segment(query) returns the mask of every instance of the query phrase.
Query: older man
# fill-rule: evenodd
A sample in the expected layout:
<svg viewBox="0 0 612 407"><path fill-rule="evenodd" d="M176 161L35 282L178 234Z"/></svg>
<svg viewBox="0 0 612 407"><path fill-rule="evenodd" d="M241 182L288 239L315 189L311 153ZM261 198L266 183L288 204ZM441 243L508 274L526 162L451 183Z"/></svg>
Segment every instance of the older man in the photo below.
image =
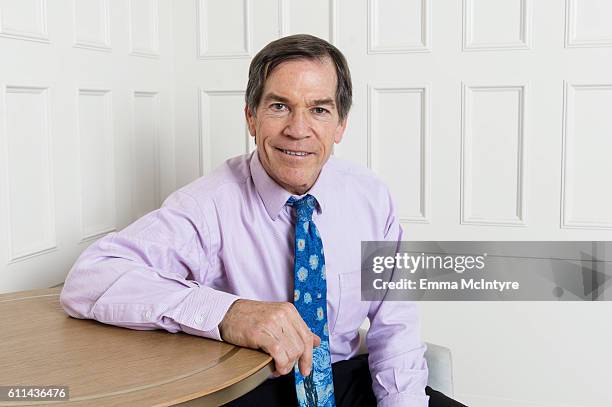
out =
<svg viewBox="0 0 612 407"><path fill-rule="evenodd" d="M71 316L137 329L159 329L178 331L263 350L275 359L275 377L230 405L299 406L397 406L460 405L429 389L426 396L427 367L423 356L425 349L419 337L419 318L414 304L402 302L365 302L360 298L360 242L364 240L400 240L402 235L388 190L370 171L330 157L334 144L342 141L352 97L350 73L344 57L333 45L310 35L297 35L273 41L257 54L250 65L245 112L248 127L258 146L254 153L228 160L212 174L199 179L173 193L159 210L153 211L118 233L111 233L91 246L81 255L68 276L60 301ZM370 356L356 356L359 344L358 329L367 317L372 323L366 338Z"/></svg>

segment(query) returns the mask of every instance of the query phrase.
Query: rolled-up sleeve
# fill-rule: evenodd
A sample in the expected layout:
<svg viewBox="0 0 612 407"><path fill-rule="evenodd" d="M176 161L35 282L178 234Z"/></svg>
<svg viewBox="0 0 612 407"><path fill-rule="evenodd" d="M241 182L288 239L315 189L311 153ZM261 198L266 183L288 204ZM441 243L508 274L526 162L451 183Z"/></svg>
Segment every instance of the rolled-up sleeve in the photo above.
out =
<svg viewBox="0 0 612 407"><path fill-rule="evenodd" d="M373 389L379 407L428 407L429 397L425 393L425 388L427 384L428 370L424 355L426 348L421 340L419 311L417 303L404 301L382 301L371 301L368 315L370 326L366 339L369 355L368 359ZM388 192L386 202L388 208L382 240L397 242L401 242L403 231L396 218L393 203Z"/></svg>
<svg viewBox="0 0 612 407"><path fill-rule="evenodd" d="M164 329L170 332L182 331L194 335L220 340L218 325L233 302L240 297L204 285L199 282L209 269L214 258L214 237L210 235L206 221L196 201L188 194L177 191L166 200L161 208L146 215L119 232L109 234L93 244L82 253L70 271L60 296L60 304L71 317L97 320L112 325L141 330Z"/></svg>

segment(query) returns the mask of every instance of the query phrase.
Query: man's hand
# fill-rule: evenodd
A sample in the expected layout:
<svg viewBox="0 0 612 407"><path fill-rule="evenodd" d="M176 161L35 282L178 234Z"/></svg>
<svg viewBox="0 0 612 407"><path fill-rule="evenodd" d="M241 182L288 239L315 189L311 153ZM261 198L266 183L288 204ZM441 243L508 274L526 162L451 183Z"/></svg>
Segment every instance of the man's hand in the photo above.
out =
<svg viewBox="0 0 612 407"><path fill-rule="evenodd" d="M274 376L284 375L290 372L297 361L301 375L306 376L310 373L312 366L312 348L320 345L320 338L310 331L293 304L286 302L266 302L240 299L234 302L219 325L220 334L223 340L236 345L263 350L272 356L275 362Z"/></svg>

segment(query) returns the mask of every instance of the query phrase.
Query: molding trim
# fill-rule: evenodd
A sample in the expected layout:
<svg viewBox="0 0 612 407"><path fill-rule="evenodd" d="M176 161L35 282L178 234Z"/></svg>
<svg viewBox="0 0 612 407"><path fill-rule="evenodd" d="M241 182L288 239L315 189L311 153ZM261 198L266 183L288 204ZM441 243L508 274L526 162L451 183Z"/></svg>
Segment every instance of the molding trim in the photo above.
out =
<svg viewBox="0 0 612 407"><path fill-rule="evenodd" d="M223 90L210 90L199 88L198 91L198 128L199 132L198 143L198 148L199 176L208 175L212 169L212 159L210 154L211 148L211 137L209 125L209 96L240 96L244 97L246 91L241 89ZM252 145L250 142L251 137L248 131L248 125L245 137L245 152L248 152Z"/></svg>
<svg viewBox="0 0 612 407"><path fill-rule="evenodd" d="M247 59L251 57L253 40L253 25L252 23L251 0L243 0L244 14L244 18L243 25L244 29L243 46L244 49L239 52L208 52L208 36L206 30L206 18L207 14L205 0L196 0L196 16L197 38L197 58L206 60L213 59Z"/></svg>
<svg viewBox="0 0 612 407"><path fill-rule="evenodd" d="M47 0L39 0L38 17L39 19L38 30L34 31L25 31L5 26L3 19L2 11L0 8L0 37L4 37L14 39L31 41L43 43L49 43L51 42L49 38L47 24L48 17L47 16Z"/></svg>
<svg viewBox="0 0 612 407"><path fill-rule="evenodd" d="M378 45L377 28L379 23L378 18L378 10L377 5L379 0L368 0L367 21L368 41L367 54L393 54L412 53L431 52L430 40L431 36L431 23L430 0L421 0L421 39L420 43L409 44L404 46L382 46Z"/></svg>
<svg viewBox="0 0 612 407"><path fill-rule="evenodd" d="M290 0L278 0L278 15L279 27L278 34L279 38L290 35L290 20L288 1ZM338 0L328 0L329 14L328 28L330 39L329 37L329 42L336 45L338 44L338 21L337 17L338 13L337 4Z"/></svg>
<svg viewBox="0 0 612 407"><path fill-rule="evenodd" d="M134 28L133 23L133 5L132 7L133 0L128 0L128 17L129 51L129 55L150 58L160 58L159 45L159 0L149 0L149 3L152 7L149 14L149 25L150 27L149 36L151 40L151 48L142 48L134 47L133 38L133 32Z"/></svg>
<svg viewBox="0 0 612 407"><path fill-rule="evenodd" d="M99 230L86 234L84 230L83 213L83 193L82 189L83 181L83 174L80 166L82 162L81 151L80 111L80 104L78 99L81 95L103 97L105 106L104 119L110 127L111 131L110 139L111 143L111 153L110 160L113 164L111 165L114 170L114 137L112 131L112 125L113 121L112 112L112 94L110 89L97 88L91 87L79 87L76 92L77 102L77 116L75 121L78 146L77 153L78 154L79 168L78 176L79 180L79 208L80 212L79 225L80 237L79 244L95 240L107 234L116 230L116 225L103 225ZM113 188L109 192L111 196L113 220L116 224L117 214L116 201L115 197L116 181L115 176L113 171L112 184Z"/></svg>
<svg viewBox="0 0 612 407"><path fill-rule="evenodd" d="M612 35L609 37L596 39L590 38L578 38L576 32L576 24L577 20L576 9L576 0L565 0L565 25L564 29L565 45L566 48L608 47L612 46Z"/></svg>
<svg viewBox="0 0 612 407"><path fill-rule="evenodd" d="M112 50L110 40L110 13L108 0L101 0L101 19L100 21L103 32L101 41L94 41L78 39L78 35L76 30L77 22L77 16L76 5L79 0L73 0L73 30L74 42L73 46L76 48L90 49L91 50L109 52Z"/></svg>
<svg viewBox="0 0 612 407"><path fill-rule="evenodd" d="M418 84L414 85L387 86L368 85L367 116L368 120L367 133L367 167L375 171L376 166L375 155L375 140L376 136L375 127L377 120L376 112L378 105L377 94L384 93L416 93L420 95L421 101L421 125L420 144L421 172L419 193L420 191L420 215L414 216L408 216L398 213L398 221L401 223L430 223L429 215L430 201L430 175L429 171L430 163L429 155L430 147L430 126L429 121L430 103L429 99L430 89L430 84Z"/></svg>
<svg viewBox="0 0 612 407"><path fill-rule="evenodd" d="M461 125L461 175L460 196L460 224L469 225L504 226L514 227L518 226L527 227L526 217L527 215L526 202L525 168L526 158L525 135L526 109L526 97L528 84L502 85L468 84L462 82ZM475 91L483 92L495 92L518 91L519 95L518 143L516 207L517 211L515 219L473 217L471 213L470 184L469 178L471 171L470 141L471 127L471 121L470 117L471 101L470 94Z"/></svg>
<svg viewBox="0 0 612 407"><path fill-rule="evenodd" d="M154 182L153 180L154 190L155 206L158 207L162 204L161 193L161 155L160 146L161 142L160 103L159 96L160 92L153 90L141 91L131 90L131 103L132 121L131 132L132 158L134 159L138 147L136 143L136 130L135 126L136 122L135 107L136 98L148 98L152 100L153 108L157 113L152 118L152 126L154 130L153 138L154 150ZM132 216L136 219L144 214L138 212L134 206L133 193L135 190L132 177L130 181L132 185L131 208Z"/></svg>
<svg viewBox="0 0 612 407"><path fill-rule="evenodd" d="M11 207L10 190L11 192L11 182L9 172L10 169L8 164L9 160L7 123L6 116L4 121L2 130L5 136L5 151L6 155L3 160L5 163L5 184L7 188L6 199L6 206L8 218L7 242L9 258L8 259L8 265L33 258L57 250L56 220L55 203L54 172L53 141L50 130L52 126L51 119L49 112L50 108L49 96L50 88L45 86L25 86L7 85L3 87L3 105L6 113L7 103L6 98L9 93L39 95L42 97L44 121L43 130L46 143L46 152L48 160L47 177L47 182L49 201L49 205L47 208L47 215L50 221L49 235L38 244L16 252L13 246Z"/></svg>
<svg viewBox="0 0 612 407"><path fill-rule="evenodd" d="M474 42L473 37L474 28L473 27L473 0L463 0L462 43L462 51L495 51L518 50L528 50L532 48L531 44L532 18L532 4L531 0L519 0L521 5L521 14L519 24L520 39L516 41L504 43L487 43L489 42L480 43Z"/></svg>
<svg viewBox="0 0 612 407"><path fill-rule="evenodd" d="M573 97L575 92L581 90L604 90L612 92L612 83L608 84L575 84L564 80L562 147L561 165L562 169L561 182L561 206L560 227L564 229L612 229L612 221L606 222L602 222L601 220L584 218L578 219L571 217L571 184L568 175L572 167L572 163L569 157L567 145L570 134L569 125L572 117L574 108Z"/></svg>

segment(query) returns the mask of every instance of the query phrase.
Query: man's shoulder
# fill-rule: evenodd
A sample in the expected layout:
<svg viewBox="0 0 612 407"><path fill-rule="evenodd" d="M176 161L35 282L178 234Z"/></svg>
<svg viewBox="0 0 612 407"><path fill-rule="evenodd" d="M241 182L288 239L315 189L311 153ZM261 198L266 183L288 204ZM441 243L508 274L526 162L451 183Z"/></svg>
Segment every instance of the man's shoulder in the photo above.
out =
<svg viewBox="0 0 612 407"><path fill-rule="evenodd" d="M200 177L175 191L173 194L184 194L190 196L196 201L209 200L222 197L226 195L234 195L244 193L245 186L251 178L250 167L249 169L251 154L246 154L228 159L209 174Z"/></svg>
<svg viewBox="0 0 612 407"><path fill-rule="evenodd" d="M343 159L334 156L330 158L327 164L329 173L335 183L346 186L354 191L363 191L365 194L387 190L387 186L379 177L379 176L370 169L362 165Z"/></svg>

